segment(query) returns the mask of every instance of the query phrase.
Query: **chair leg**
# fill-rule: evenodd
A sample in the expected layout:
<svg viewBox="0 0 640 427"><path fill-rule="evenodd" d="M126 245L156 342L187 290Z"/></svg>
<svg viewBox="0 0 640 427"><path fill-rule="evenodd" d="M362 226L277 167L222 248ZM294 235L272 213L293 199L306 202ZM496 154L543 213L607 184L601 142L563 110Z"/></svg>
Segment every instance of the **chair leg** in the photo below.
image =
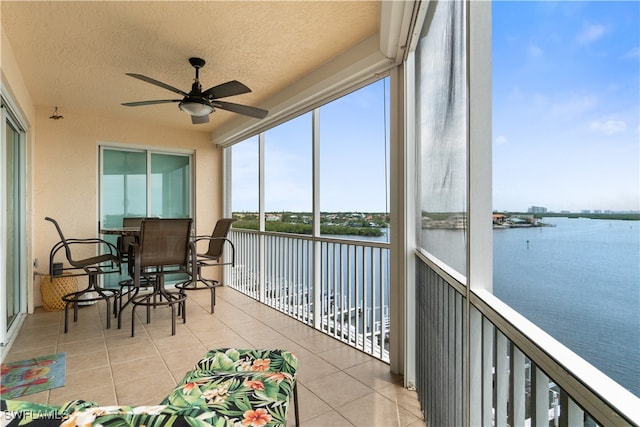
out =
<svg viewBox="0 0 640 427"><path fill-rule="evenodd" d="M119 294L114 292L114 298L113 313L113 317L116 318L118 317L118 312L120 295Z"/></svg>
<svg viewBox="0 0 640 427"><path fill-rule="evenodd" d="M74 302L74 310L73 315L74 313L73 320L75 324L78 320L78 314L79 306L78 301L79 299L77 295Z"/></svg>
<svg viewBox="0 0 640 427"><path fill-rule="evenodd" d="M64 324L64 333L67 333L68 331L68 312L69 304L71 304L73 303L69 301L65 303L65 307Z"/></svg>
<svg viewBox="0 0 640 427"><path fill-rule="evenodd" d="M298 393L297 380L294 384L293 390L294 398L294 407L295 423L296 427L300 426L299 413Z"/></svg>
<svg viewBox="0 0 640 427"><path fill-rule="evenodd" d="M170 304L171 313L172 331L172 336L175 335L176 326L175 315L175 308L173 304Z"/></svg>
<svg viewBox="0 0 640 427"><path fill-rule="evenodd" d="M110 329L111 325L110 300L111 299L107 298L105 299L106 307L106 319L107 317L106 328L109 329Z"/></svg>
<svg viewBox="0 0 640 427"><path fill-rule="evenodd" d="M133 303L131 313L132 317L131 322L131 337L134 337L135 331L135 313L136 305L134 304Z"/></svg>
<svg viewBox="0 0 640 427"><path fill-rule="evenodd" d="M127 305L129 305L133 297L137 296L138 292L139 292L139 288L135 288L133 291L129 291L135 293L131 296L129 292L128 295L128 300L119 308L118 317L118 323L117 328L120 329L121 327L121 317L123 312ZM122 295L120 298L120 305L122 302Z"/></svg>

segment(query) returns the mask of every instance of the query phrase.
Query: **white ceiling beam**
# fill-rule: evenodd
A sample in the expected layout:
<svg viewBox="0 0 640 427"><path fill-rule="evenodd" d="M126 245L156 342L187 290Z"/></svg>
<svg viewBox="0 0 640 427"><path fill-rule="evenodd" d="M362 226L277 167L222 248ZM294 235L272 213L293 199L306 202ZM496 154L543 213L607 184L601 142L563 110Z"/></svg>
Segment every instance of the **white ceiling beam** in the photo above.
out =
<svg viewBox="0 0 640 427"><path fill-rule="evenodd" d="M401 1L386 0L381 2L380 33L380 50L384 56L395 61L396 64L400 64L404 60L410 34L413 14L418 5L416 1L407 0Z"/></svg>

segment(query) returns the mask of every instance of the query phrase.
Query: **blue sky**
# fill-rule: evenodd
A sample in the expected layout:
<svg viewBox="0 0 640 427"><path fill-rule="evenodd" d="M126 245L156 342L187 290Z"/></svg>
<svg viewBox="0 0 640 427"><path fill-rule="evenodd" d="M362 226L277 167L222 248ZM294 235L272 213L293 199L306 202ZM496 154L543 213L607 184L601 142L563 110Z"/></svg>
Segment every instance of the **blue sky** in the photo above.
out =
<svg viewBox="0 0 640 427"><path fill-rule="evenodd" d="M493 1L493 206L495 210L522 211L533 205L546 207L551 211L610 210L640 210L640 1L564 2ZM323 107L321 111L321 211L387 211L385 187L385 150L383 111L383 82L378 82ZM266 133L267 168L265 172L267 210L311 211L311 119L309 114ZM240 144L234 147L233 211L257 211L257 144Z"/></svg>
<svg viewBox="0 0 640 427"><path fill-rule="evenodd" d="M385 80L381 80L320 107L320 210L326 212L387 212L385 180L389 178L384 166L389 163L384 151L388 149L388 142L385 138L385 115L388 123L388 111L385 112L385 97L388 101L389 83ZM265 132L265 208L267 212L279 211L312 212L312 118L310 112ZM233 147L233 184L232 201L233 211L257 211L257 137L248 144L244 142Z"/></svg>
<svg viewBox="0 0 640 427"><path fill-rule="evenodd" d="M640 1L532 2L493 2L493 178L494 210L523 210L532 205L543 206L554 211L591 209L640 210L640 128L639 119L640 81Z"/></svg>

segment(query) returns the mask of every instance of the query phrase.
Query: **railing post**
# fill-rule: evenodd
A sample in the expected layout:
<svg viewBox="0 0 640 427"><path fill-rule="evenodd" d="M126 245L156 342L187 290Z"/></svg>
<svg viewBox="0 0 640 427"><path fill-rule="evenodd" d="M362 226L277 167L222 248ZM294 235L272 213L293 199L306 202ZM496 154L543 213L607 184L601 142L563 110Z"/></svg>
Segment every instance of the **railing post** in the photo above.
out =
<svg viewBox="0 0 640 427"><path fill-rule="evenodd" d="M532 363L531 365L532 393L533 410L531 415L532 419L531 425L535 427L549 427L549 410L550 406L549 391L549 380L542 370Z"/></svg>
<svg viewBox="0 0 640 427"><path fill-rule="evenodd" d="M482 317L476 308L471 307L469 314L469 362L470 366L469 373L469 425L475 426L482 425L482 383L483 366L484 360L482 356Z"/></svg>
<svg viewBox="0 0 640 427"><path fill-rule="evenodd" d="M510 347L510 391L509 402L510 406L509 413L509 417L510 425L524 425L525 421L525 358L522 352L515 346L511 342Z"/></svg>
<svg viewBox="0 0 640 427"><path fill-rule="evenodd" d="M496 391L495 414L495 426L503 426L507 425L507 404L509 396L509 376L508 355L508 340L500 331L496 331L497 335L496 340L496 353L495 376Z"/></svg>
<svg viewBox="0 0 640 427"><path fill-rule="evenodd" d="M320 241L314 241L313 261L314 265L313 272L313 324L315 329L320 330L322 321L321 304L321 274L322 264L321 249L322 249Z"/></svg>
<svg viewBox="0 0 640 427"><path fill-rule="evenodd" d="M265 280L266 276L265 271L265 241L265 236L262 234L258 234L258 272L259 278L258 282L259 286L258 293L259 301L263 303L265 302Z"/></svg>
<svg viewBox="0 0 640 427"><path fill-rule="evenodd" d="M492 421L492 409L493 403L491 398L493 395L492 389L493 385L493 371L494 349L495 327L481 316L477 309L473 308L473 312L478 314L471 321L479 321L482 325L482 387L482 425L491 425Z"/></svg>

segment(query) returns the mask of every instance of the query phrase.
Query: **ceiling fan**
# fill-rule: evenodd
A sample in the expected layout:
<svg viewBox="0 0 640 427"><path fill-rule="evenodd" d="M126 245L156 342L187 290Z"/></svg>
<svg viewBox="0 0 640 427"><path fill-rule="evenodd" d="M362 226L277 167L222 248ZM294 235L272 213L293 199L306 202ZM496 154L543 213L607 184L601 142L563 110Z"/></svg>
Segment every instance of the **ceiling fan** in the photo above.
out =
<svg viewBox="0 0 640 427"><path fill-rule="evenodd" d="M199 69L205 65L205 60L193 57L188 60L195 69L195 78L189 93L141 74L127 73L125 74L182 95L184 99L169 99L121 103L125 106L136 106L178 102L180 110L184 111L191 115L192 123L196 124L209 123L209 113L214 112L216 108L260 119L264 118L268 113L268 111L254 107L222 101L218 99L250 92L248 87L236 80L231 81L215 86L203 91L199 79Z"/></svg>

